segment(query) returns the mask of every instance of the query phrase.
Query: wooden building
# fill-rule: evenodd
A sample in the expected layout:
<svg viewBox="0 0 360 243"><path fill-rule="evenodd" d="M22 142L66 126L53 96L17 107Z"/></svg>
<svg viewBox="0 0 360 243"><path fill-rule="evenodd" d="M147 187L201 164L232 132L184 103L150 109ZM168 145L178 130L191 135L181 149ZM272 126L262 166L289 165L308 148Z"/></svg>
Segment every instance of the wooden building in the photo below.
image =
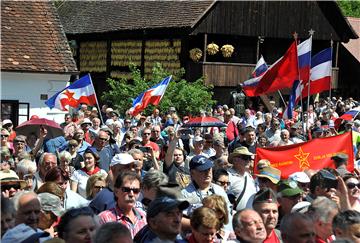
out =
<svg viewBox="0 0 360 243"><path fill-rule="evenodd" d="M161 62L163 67L175 73L182 66L186 71L186 79L192 81L204 75L206 84L215 85L215 98L223 104L229 100L229 92L239 83L244 81L248 78L260 55L263 55L269 65L284 54L292 41L292 33L297 32L300 40L308 38L310 29L315 31L313 38L313 54L330 46L330 40L334 41L334 54L333 87L337 88L342 82L338 67L342 61L338 56L339 43L359 38L342 14L335 1L281 1L277 2L269 1L104 1L66 1L58 9L62 24L73 49L79 70L83 73L91 72L97 91L101 92L107 89L105 80L109 77L117 78L129 76L128 63L132 62L140 67L143 75L149 75L154 62ZM225 45L230 45L235 49L230 57L224 57L221 50L213 55L207 54L206 46L214 42L220 48ZM190 57L189 52L195 49L202 54L198 60ZM346 82L356 82L350 78Z"/></svg>

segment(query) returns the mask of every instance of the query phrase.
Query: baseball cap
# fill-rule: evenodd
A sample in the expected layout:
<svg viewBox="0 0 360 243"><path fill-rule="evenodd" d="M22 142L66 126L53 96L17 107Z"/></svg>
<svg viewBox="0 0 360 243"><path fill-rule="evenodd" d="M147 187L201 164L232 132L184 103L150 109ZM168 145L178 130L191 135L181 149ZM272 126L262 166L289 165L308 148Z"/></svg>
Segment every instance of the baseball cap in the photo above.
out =
<svg viewBox="0 0 360 243"><path fill-rule="evenodd" d="M8 230L4 235L1 241L3 243L15 243L13 242L26 243L37 242L38 239L42 238L49 237L49 233L40 230L36 230L25 224L19 224L13 228Z"/></svg>
<svg viewBox="0 0 360 243"><path fill-rule="evenodd" d="M254 205L258 203L277 203L277 197L275 193L272 189L268 188L263 188L256 193L254 197L253 204Z"/></svg>
<svg viewBox="0 0 360 243"><path fill-rule="evenodd" d="M60 217L64 212L62 205L61 199L57 196L53 194L44 192L46 193L39 193L38 196L41 203L41 206L42 210L46 211L50 211L56 215L56 216Z"/></svg>
<svg viewBox="0 0 360 243"><path fill-rule="evenodd" d="M280 183L278 187L278 193L280 197L290 197L303 193L303 190L299 188L296 182L295 181L283 180L284 181L280 181Z"/></svg>
<svg viewBox="0 0 360 243"><path fill-rule="evenodd" d="M7 119L5 119L4 121L3 119L2 126L11 125L13 124L11 120Z"/></svg>
<svg viewBox="0 0 360 243"><path fill-rule="evenodd" d="M156 216L160 213L163 212L167 212L176 208L180 209L182 211L186 209L190 206L189 202L184 200L178 200L173 198L167 197L158 197L150 203L148 208L147 211L147 216L148 218L152 218Z"/></svg>
<svg viewBox="0 0 360 243"><path fill-rule="evenodd" d="M196 142L202 142L203 140L204 139L200 136L195 136L193 141Z"/></svg>
<svg viewBox="0 0 360 243"><path fill-rule="evenodd" d="M280 180L281 176L281 172L280 170L270 166L268 166L260 169L256 175L256 176L261 178L265 178L269 179L272 183L277 184Z"/></svg>
<svg viewBox="0 0 360 243"><path fill-rule="evenodd" d="M120 164L121 165L125 165L136 162L132 156L130 154L126 153L118 153L120 154L116 154L112 159L110 165L110 167Z"/></svg>
<svg viewBox="0 0 360 243"><path fill-rule="evenodd" d="M339 162L346 162L348 159L348 155L345 153L339 153L331 157L331 159L336 161Z"/></svg>
<svg viewBox="0 0 360 243"><path fill-rule="evenodd" d="M310 179L308 175L304 172L296 172L289 175L289 179L300 183L309 183L310 181Z"/></svg>
<svg viewBox="0 0 360 243"><path fill-rule="evenodd" d="M189 164L190 170L193 169L195 169L199 171L204 171L209 169L213 167L214 166L213 162L206 157L202 155L196 155L191 159Z"/></svg>
<svg viewBox="0 0 360 243"><path fill-rule="evenodd" d="M296 212L302 213L306 213L307 212L309 207L311 204L310 202L306 201L301 201L294 205L292 209L291 208L291 213Z"/></svg>

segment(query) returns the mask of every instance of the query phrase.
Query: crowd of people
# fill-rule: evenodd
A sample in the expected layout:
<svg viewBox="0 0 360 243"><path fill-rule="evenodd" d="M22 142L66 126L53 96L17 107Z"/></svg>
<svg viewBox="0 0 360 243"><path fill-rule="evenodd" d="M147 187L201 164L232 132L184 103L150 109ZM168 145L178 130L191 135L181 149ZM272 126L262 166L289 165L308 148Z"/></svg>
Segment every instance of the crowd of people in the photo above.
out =
<svg viewBox="0 0 360 243"><path fill-rule="evenodd" d="M351 98L345 99L333 97L314 102L306 112L296 109L291 120L282 119L282 110L271 100L268 113L262 105L255 110L249 104L242 114L235 114L235 110L225 105L218 105L212 111L200 112L200 116L214 116L224 123L226 127L182 127L191 120L191 116L180 117L173 106L167 112L156 109L148 116L141 114L133 118L127 114L123 116L105 104L100 111L85 104L65 116L62 124L63 136L49 137L49 128L40 125L39 131L26 136L17 133L11 120L6 119L1 122L1 237L1 242L60 242L73 243L92 242L96 243L125 242L147 243L154 242L187 242L191 243L222 242L289 243L306 242L360 242L360 191L358 163L360 159L360 121L357 117L341 120L337 119L349 110L359 108L360 103ZM261 160L255 165L256 148L284 146L303 142L316 138L334 136L349 131L353 133L355 160L350 162L348 154L340 153L333 156L334 167L315 170L296 171L285 179L281 176L282 171L272 166L271 158ZM355 171L346 170L349 163L355 163Z"/></svg>

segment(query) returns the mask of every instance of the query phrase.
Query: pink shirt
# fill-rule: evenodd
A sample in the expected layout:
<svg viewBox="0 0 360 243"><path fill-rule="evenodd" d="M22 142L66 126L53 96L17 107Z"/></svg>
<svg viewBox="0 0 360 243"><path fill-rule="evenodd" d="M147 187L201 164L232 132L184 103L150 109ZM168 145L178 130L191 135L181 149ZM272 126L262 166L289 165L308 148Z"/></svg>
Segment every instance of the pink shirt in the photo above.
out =
<svg viewBox="0 0 360 243"><path fill-rule="evenodd" d="M124 225L130 230L132 237L132 238L146 225L147 225L146 217L146 213L140 209L138 208L134 208L132 209L136 217L136 219L134 223L125 215L123 213L121 209L116 206L116 208L114 208L104 211L99 214L100 220L100 224L104 224L108 222L118 222Z"/></svg>

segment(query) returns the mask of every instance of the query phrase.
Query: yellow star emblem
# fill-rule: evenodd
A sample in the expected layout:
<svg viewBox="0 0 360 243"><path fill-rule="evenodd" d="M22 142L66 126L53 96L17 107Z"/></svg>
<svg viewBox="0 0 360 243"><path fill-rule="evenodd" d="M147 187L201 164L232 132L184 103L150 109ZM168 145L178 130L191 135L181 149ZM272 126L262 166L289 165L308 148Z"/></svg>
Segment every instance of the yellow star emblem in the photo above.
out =
<svg viewBox="0 0 360 243"><path fill-rule="evenodd" d="M304 153L301 147L299 149L299 153L293 156L295 157L295 158L299 160L299 165L300 169L305 170L303 169L307 169L311 166L310 165L308 161L308 158L310 154L311 153Z"/></svg>

